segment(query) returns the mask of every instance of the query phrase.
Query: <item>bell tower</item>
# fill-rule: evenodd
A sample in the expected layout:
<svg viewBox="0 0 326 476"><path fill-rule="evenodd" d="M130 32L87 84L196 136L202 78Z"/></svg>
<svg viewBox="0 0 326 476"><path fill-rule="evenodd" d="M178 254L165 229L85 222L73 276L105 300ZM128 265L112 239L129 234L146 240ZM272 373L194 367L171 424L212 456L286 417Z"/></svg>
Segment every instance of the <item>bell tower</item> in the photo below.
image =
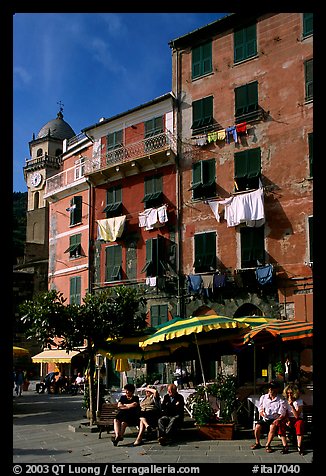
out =
<svg viewBox="0 0 326 476"><path fill-rule="evenodd" d="M59 102L60 108L56 118L46 123L40 130L36 137L33 132L32 140L29 143L30 158L26 160L24 168L24 176L27 187L28 200L27 207L26 239L25 248L25 264L29 263L33 266L37 264L37 268L45 281L45 291L47 288L47 277L49 245L48 240L49 216L47 203L44 197L46 186L46 180L60 170L64 139L69 139L75 135L74 131L67 122L63 120L63 104ZM39 286L43 288L44 284Z"/></svg>

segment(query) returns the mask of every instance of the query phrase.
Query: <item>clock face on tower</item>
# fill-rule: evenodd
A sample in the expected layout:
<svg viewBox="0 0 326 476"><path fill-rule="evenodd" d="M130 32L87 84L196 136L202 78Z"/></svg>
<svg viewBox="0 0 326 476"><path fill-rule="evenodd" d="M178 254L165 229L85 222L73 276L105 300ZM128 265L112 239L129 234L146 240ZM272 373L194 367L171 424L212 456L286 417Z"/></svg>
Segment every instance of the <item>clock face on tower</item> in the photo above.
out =
<svg viewBox="0 0 326 476"><path fill-rule="evenodd" d="M40 184L42 180L42 176L39 172L35 172L31 177L31 184L35 187L39 185L40 185Z"/></svg>

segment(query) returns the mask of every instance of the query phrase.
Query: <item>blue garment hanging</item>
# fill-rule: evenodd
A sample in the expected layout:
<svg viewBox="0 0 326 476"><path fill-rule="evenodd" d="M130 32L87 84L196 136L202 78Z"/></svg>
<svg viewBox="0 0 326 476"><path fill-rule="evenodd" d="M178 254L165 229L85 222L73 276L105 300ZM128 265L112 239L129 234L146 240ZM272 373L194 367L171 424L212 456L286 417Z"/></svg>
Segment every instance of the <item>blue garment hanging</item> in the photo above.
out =
<svg viewBox="0 0 326 476"><path fill-rule="evenodd" d="M264 285L272 282L273 274L273 266L270 264L268 265L256 268L256 272L255 270L257 280L259 284Z"/></svg>

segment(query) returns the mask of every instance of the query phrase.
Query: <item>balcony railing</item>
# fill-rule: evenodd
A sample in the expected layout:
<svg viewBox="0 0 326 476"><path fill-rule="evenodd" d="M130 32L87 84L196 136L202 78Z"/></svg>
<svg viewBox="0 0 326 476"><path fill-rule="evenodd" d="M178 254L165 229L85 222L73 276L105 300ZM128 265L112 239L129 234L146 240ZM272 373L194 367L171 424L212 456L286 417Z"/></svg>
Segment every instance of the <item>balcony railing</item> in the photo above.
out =
<svg viewBox="0 0 326 476"><path fill-rule="evenodd" d="M85 176L95 172L100 171L138 159L161 152L171 150L176 154L176 140L173 134L168 131L144 139L138 142L119 147L94 156L91 159L85 158Z"/></svg>
<svg viewBox="0 0 326 476"><path fill-rule="evenodd" d="M57 156L51 156L47 154L44 154L44 155L37 157L34 159L25 159L26 165L25 163L24 170L26 170L36 168L51 167L55 169L56 169L60 168L61 162L61 158Z"/></svg>
<svg viewBox="0 0 326 476"><path fill-rule="evenodd" d="M45 198L52 194L57 193L77 184L85 181L84 172L84 164L82 163L61 172L51 177L46 180L45 193Z"/></svg>

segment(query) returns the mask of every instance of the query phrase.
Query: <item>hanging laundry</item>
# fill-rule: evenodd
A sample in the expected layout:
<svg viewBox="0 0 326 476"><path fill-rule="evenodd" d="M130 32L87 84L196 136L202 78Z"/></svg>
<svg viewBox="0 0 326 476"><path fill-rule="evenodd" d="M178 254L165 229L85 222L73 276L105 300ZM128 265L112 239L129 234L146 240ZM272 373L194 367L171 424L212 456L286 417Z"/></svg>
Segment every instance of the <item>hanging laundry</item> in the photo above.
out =
<svg viewBox="0 0 326 476"><path fill-rule="evenodd" d="M219 205L225 205L224 212L224 217L227 222L228 227L239 225L241 223L246 223L247 226L252 227L260 227L265 223L264 204L264 199L263 188L260 188L255 191L232 196L222 201L210 201L208 202L218 222L220 221L219 209Z"/></svg>
<svg viewBox="0 0 326 476"><path fill-rule="evenodd" d="M229 143L230 143L230 135L232 134L234 142L236 143L238 142L238 138L236 128L236 126L231 126L227 128L226 129L226 142Z"/></svg>
<svg viewBox="0 0 326 476"><path fill-rule="evenodd" d="M223 272L223 274L219 273L215 273L213 277L213 289L224 287L225 287L226 283L226 276Z"/></svg>
<svg viewBox="0 0 326 476"><path fill-rule="evenodd" d="M98 238L102 240L112 242L116 241L116 239L121 237L124 231L126 219L125 214L124 216L114 217L101 220L97 220L98 226Z"/></svg>
<svg viewBox="0 0 326 476"><path fill-rule="evenodd" d="M207 135L207 139L208 143L215 142L216 142L217 138L217 132L209 132Z"/></svg>
<svg viewBox="0 0 326 476"><path fill-rule="evenodd" d="M259 284L263 285L271 283L273 278L273 266L270 264L265 266L257 267L255 271L257 280Z"/></svg>
<svg viewBox="0 0 326 476"><path fill-rule="evenodd" d="M226 136L226 132L225 129L223 129L218 131L217 132L217 140L222 141L220 140L225 140Z"/></svg>
<svg viewBox="0 0 326 476"><path fill-rule="evenodd" d="M213 290L213 275L203 275L202 277L204 293L208 296L209 298Z"/></svg>
<svg viewBox="0 0 326 476"><path fill-rule="evenodd" d="M164 205L158 208L157 210L158 216L158 220L160 224L163 224L167 222L168 220L167 210L167 206L165 203Z"/></svg>
<svg viewBox="0 0 326 476"><path fill-rule="evenodd" d="M156 276L154 277L147 277L146 280L146 285L149 285L151 287L155 287L157 284L157 278Z"/></svg>
<svg viewBox="0 0 326 476"><path fill-rule="evenodd" d="M150 208L143 211L139 213L139 227L145 228L147 230L152 230L156 228L162 227L168 221L167 208L166 204L158 208Z"/></svg>
<svg viewBox="0 0 326 476"><path fill-rule="evenodd" d="M189 275L187 276L188 286L188 292L190 293L201 294L203 289L203 283L202 276L200 275Z"/></svg>
<svg viewBox="0 0 326 476"><path fill-rule="evenodd" d="M202 146L206 145L207 141L207 136L205 135L201 136L196 137L195 142L196 145L198 146Z"/></svg>
<svg viewBox="0 0 326 476"><path fill-rule="evenodd" d="M236 132L239 134L247 133L247 123L245 122L243 122L236 125Z"/></svg>

